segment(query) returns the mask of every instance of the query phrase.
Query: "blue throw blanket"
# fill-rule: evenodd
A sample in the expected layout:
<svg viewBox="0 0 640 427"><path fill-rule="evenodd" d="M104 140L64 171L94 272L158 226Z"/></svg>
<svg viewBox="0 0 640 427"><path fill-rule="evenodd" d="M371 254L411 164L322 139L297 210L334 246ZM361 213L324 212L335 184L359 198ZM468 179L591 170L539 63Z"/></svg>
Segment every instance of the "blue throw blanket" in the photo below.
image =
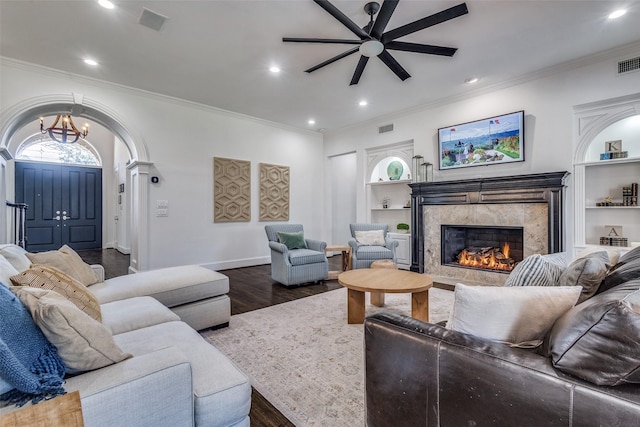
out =
<svg viewBox="0 0 640 427"><path fill-rule="evenodd" d="M8 401L20 407L30 400L34 403L66 393L62 387L65 370L64 364L58 355L56 349L46 338L34 322L26 308L22 303L7 287L0 283L0 377L15 388L1 395L0 401Z"/></svg>

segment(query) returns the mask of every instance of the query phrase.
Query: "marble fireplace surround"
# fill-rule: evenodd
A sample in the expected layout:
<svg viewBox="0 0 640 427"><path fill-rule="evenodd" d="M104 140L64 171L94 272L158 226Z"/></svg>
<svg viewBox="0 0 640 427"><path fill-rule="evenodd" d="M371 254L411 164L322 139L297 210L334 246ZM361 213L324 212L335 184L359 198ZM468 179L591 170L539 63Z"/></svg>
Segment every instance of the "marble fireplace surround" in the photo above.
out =
<svg viewBox="0 0 640 427"><path fill-rule="evenodd" d="M441 224L459 225L514 226L524 227L524 257L536 253L552 253L563 251L563 195L568 171L559 172L439 182L411 183L412 193L412 261L411 270L431 275L437 282L452 284L458 281L470 284L481 284L502 285L508 274L440 265Z"/></svg>

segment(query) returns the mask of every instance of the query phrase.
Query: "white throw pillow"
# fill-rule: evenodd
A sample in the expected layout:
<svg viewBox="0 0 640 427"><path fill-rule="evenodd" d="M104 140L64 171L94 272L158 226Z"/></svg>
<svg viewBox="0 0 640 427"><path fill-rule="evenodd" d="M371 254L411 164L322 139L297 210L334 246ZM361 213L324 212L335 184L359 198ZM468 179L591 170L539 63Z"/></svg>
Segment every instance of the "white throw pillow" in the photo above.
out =
<svg viewBox="0 0 640 427"><path fill-rule="evenodd" d="M13 266L4 256L0 255L0 283L3 283L7 287L11 287L11 282L10 277L19 274L19 273Z"/></svg>
<svg viewBox="0 0 640 427"><path fill-rule="evenodd" d="M24 271L31 265L31 261L29 259L26 255L27 254L26 250L19 246L14 244L4 244L0 246L0 255L4 256L13 266L18 272Z"/></svg>
<svg viewBox="0 0 640 427"><path fill-rule="evenodd" d="M372 230L370 231L355 231L355 237L358 243L362 245L379 246L385 246L384 234L383 230Z"/></svg>
<svg viewBox="0 0 640 427"><path fill-rule="evenodd" d="M521 347L534 347L540 345L546 333L554 324L557 319L574 306L580 295L582 288L578 286L565 286L541 287L527 286L519 287L469 286L459 283L455 286L454 303L447 328L486 339Z"/></svg>
<svg viewBox="0 0 640 427"><path fill-rule="evenodd" d="M557 286L563 270L554 262L540 254L535 254L527 257L516 266L509 275L505 284L506 287L519 286Z"/></svg>

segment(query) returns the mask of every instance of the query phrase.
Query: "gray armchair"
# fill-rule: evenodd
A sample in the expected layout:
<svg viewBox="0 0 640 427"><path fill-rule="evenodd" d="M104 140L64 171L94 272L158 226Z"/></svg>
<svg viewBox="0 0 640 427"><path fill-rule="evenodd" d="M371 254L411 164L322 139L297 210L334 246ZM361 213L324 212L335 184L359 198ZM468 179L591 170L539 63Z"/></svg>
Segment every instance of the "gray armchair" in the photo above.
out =
<svg viewBox="0 0 640 427"><path fill-rule="evenodd" d="M352 269L369 268L374 261L381 260L389 260L396 263L396 248L400 242L387 237L388 227L386 224L372 224L358 223L356 224L350 224L350 231L353 239L348 242L352 249ZM356 235L356 231L371 231L374 230L382 230L385 242L385 246L369 245L365 245L361 244L355 239Z"/></svg>
<svg viewBox="0 0 640 427"><path fill-rule="evenodd" d="M303 232L303 226L299 224L280 224L278 225L266 225L265 230L268 238L271 251L271 275L274 280L286 286L298 285L304 283L326 280L328 276L328 261L325 254L326 242L304 238L306 248L289 249L286 245L280 242L277 232L292 233Z"/></svg>

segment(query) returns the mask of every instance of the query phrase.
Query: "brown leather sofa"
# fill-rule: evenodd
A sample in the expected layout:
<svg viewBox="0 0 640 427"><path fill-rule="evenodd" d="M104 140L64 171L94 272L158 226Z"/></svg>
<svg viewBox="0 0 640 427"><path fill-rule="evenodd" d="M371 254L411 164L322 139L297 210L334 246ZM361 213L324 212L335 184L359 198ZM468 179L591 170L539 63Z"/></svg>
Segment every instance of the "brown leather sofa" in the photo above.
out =
<svg viewBox="0 0 640 427"><path fill-rule="evenodd" d="M624 344L611 339L601 346L602 335L588 335L597 328L583 323L607 317L602 311L603 303L614 310L621 306L606 301L620 302L620 295L628 295L640 289L640 258L635 254L618 274L609 274L600 288L607 290L571 310L582 314L582 326L574 319L579 315L567 314L557 321L590 333L569 333L572 339L583 339L581 345L593 343L594 352L568 342L566 338L553 337L554 328L543 349L529 350L511 347L447 329L440 325L425 323L408 317L387 313L376 314L365 319L365 367L366 421L368 427L469 426L640 426L640 322L637 308L631 311L631 316L610 324L605 323L605 337L620 336ZM629 375L624 377L621 385L610 386L598 385L600 374L610 383L609 372L629 368ZM559 350L574 357L570 362L577 376L566 373L570 370L553 361ZM594 365L591 353L610 361L599 366ZM608 350L608 355L596 353Z"/></svg>

